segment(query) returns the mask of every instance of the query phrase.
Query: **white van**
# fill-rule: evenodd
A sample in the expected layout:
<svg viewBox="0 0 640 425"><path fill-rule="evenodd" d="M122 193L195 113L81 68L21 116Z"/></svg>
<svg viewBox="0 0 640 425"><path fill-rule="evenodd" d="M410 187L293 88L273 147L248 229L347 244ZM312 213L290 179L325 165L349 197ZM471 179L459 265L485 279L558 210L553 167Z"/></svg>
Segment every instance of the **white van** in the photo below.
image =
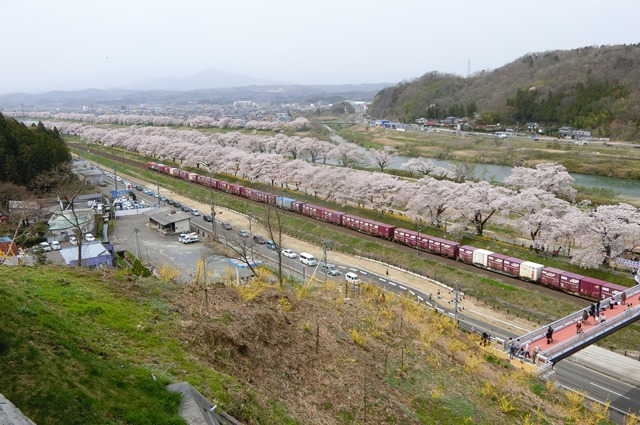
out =
<svg viewBox="0 0 640 425"><path fill-rule="evenodd" d="M349 272L345 274L345 278L347 283L351 283L353 286L357 286L359 283L359 277L356 273L350 272Z"/></svg>
<svg viewBox="0 0 640 425"><path fill-rule="evenodd" d="M315 266L319 263L318 262L314 256L308 253L304 252L303 252L299 254L299 259L301 263L311 266Z"/></svg>
<svg viewBox="0 0 640 425"><path fill-rule="evenodd" d="M180 234L179 238L179 242L186 244L199 241L199 236L195 233L191 233L187 234Z"/></svg>

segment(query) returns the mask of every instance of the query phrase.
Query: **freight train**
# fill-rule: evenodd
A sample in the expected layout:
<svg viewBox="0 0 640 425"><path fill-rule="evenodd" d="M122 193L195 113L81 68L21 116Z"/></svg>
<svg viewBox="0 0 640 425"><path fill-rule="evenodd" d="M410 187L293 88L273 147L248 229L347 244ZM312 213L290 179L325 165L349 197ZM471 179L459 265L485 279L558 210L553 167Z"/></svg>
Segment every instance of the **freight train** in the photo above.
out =
<svg viewBox="0 0 640 425"><path fill-rule="evenodd" d="M436 254L491 271L530 282L546 285L567 292L594 299L606 299L627 289L626 287L605 281L550 267L467 245L461 245L457 242L402 228L304 202L231 183L221 180L157 163L151 162L147 163L149 169L252 200L274 206L316 219Z"/></svg>

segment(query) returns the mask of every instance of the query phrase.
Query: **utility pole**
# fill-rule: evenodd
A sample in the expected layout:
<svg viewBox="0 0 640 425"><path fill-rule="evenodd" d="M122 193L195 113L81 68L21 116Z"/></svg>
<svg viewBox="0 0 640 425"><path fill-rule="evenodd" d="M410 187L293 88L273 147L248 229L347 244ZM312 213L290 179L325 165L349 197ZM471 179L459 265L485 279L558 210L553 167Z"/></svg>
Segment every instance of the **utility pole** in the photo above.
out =
<svg viewBox="0 0 640 425"><path fill-rule="evenodd" d="M216 213L215 208L213 193L212 176L211 168L211 164L207 161L197 162L198 168L200 164L207 166L207 169L209 178L210 198L211 207L212 227L212 231L214 243L217 240Z"/></svg>
<svg viewBox="0 0 640 425"><path fill-rule="evenodd" d="M416 230L417 228L416 235L416 251L418 256L420 252L419 249L419 232L424 229L424 226L420 226L421 220L420 222L420 218L418 218L417 221Z"/></svg>
<svg viewBox="0 0 640 425"><path fill-rule="evenodd" d="M254 219L253 213L249 212L247 215L249 220L249 230L250 230L249 234L250 242L250 252L251 260L253 263L253 239L252 226L252 222Z"/></svg>
<svg viewBox="0 0 640 425"><path fill-rule="evenodd" d="M136 252L136 256L139 260L141 257L140 247L139 240L139 234L140 232L138 228L134 228L135 236Z"/></svg>
<svg viewBox="0 0 640 425"><path fill-rule="evenodd" d="M322 241L323 251L323 260L325 267L324 272L325 270L324 280L324 284L326 285L328 277L328 270L326 266L328 265L327 256L328 247L331 241L327 239L326 239Z"/></svg>
<svg viewBox="0 0 640 425"><path fill-rule="evenodd" d="M459 296L458 281L456 281L454 293L454 319L457 327L458 323L458 310Z"/></svg>
<svg viewBox="0 0 640 425"><path fill-rule="evenodd" d="M118 189L117 184L117 177L116 170L115 166L113 170L114 172L114 176L113 180L114 178L115 191L117 192Z"/></svg>

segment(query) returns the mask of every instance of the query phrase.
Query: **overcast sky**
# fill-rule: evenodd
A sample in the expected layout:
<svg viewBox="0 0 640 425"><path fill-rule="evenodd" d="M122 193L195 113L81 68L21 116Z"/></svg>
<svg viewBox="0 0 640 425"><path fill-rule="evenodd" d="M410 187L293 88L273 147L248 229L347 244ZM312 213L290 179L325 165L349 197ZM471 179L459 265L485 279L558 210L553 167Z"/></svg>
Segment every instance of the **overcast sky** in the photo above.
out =
<svg viewBox="0 0 640 425"><path fill-rule="evenodd" d="M469 62L471 72L498 68L528 53L597 45L632 44L640 42L640 33L637 27L640 5L639 0L561 0L528 2L513 0L459 0L454 2L422 0L163 0L0 0L2 50L0 54L0 93L97 88L127 87L143 78L184 77L212 68L252 77L296 84L393 83L414 78L433 70L466 76Z"/></svg>

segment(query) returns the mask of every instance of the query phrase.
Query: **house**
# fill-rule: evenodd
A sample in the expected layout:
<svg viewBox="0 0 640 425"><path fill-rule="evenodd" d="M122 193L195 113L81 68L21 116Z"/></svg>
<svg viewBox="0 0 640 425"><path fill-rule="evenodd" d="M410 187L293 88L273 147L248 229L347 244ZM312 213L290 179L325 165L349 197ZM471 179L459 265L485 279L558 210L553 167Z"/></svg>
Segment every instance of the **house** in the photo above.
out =
<svg viewBox="0 0 640 425"><path fill-rule="evenodd" d="M98 241L92 242L85 242L80 246L82 262L82 266L94 268L108 266L113 267L114 263L114 250L113 245L106 243L104 244ZM78 266L78 246L71 246L69 247L64 247L59 251L65 263L70 266Z"/></svg>
<svg viewBox="0 0 640 425"><path fill-rule="evenodd" d="M156 229L165 234L191 233L190 224L190 220L192 216L190 213L178 211L170 207L158 208L152 212L144 213L149 216L149 221L148 225L152 228Z"/></svg>
<svg viewBox="0 0 640 425"><path fill-rule="evenodd" d="M17 246L13 243L11 238L4 236L0 238L0 258L11 255L16 256L19 252Z"/></svg>
<svg viewBox="0 0 640 425"><path fill-rule="evenodd" d="M30 225L39 222L46 222L49 218L51 214L47 209L55 203L51 200L40 199L42 200L28 201L16 201L10 200L8 203L9 211L9 215L15 219L20 221L25 225Z"/></svg>
<svg viewBox="0 0 640 425"><path fill-rule="evenodd" d="M73 212L69 209L55 212L48 221L49 229L47 235L48 242L55 240L62 241L66 240L71 236L77 236L77 229L81 230L82 234L93 232L95 225L93 208L74 208Z"/></svg>

